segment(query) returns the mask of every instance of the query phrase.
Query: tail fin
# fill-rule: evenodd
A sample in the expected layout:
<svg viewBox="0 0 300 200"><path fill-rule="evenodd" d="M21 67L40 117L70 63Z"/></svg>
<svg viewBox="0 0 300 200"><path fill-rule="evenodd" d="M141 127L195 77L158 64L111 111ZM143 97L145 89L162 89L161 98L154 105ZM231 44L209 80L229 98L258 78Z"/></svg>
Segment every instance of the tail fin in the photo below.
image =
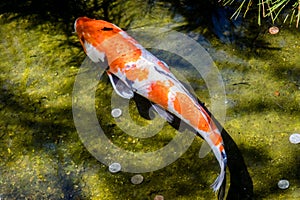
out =
<svg viewBox="0 0 300 200"><path fill-rule="evenodd" d="M221 165L221 171L219 175L215 181L211 186L213 188L214 192L217 192L220 188L223 183L226 179L226 163L223 162Z"/></svg>
<svg viewBox="0 0 300 200"><path fill-rule="evenodd" d="M218 199L221 200L223 199L225 194L226 178L226 171L227 157L224 150L221 152L219 150L219 156L220 154L222 155L218 158L218 155L217 158L218 160L220 165L221 170L219 175L215 181L211 186L213 188L214 192L217 192L218 190Z"/></svg>
<svg viewBox="0 0 300 200"><path fill-rule="evenodd" d="M226 172L227 160L227 156L222 141L220 141L220 137L221 137L216 128L217 131L216 132L212 132L209 134L214 134L218 135L218 137L216 136L217 139L213 138L214 140L213 142L212 138L211 135L210 135L205 132L204 133L200 131L197 132L197 135L201 136L207 142L214 154L218 162L221 169L220 172L219 176L217 178L211 186L214 192L215 192L219 191L219 196L222 196L221 194L223 193L223 197L225 192L226 178Z"/></svg>

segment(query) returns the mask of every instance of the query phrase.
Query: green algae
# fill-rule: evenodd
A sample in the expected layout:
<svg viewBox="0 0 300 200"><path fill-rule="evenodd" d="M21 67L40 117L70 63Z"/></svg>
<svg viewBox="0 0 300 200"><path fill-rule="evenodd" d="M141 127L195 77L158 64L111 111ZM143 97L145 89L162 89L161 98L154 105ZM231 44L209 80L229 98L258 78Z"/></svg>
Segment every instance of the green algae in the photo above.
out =
<svg viewBox="0 0 300 200"><path fill-rule="evenodd" d="M141 185L131 185L130 178L135 174L122 172L115 174L109 173L107 167L92 157L81 142L75 128L72 116L72 90L76 74L85 56L81 48L75 35L67 35L50 22L31 27L31 16L7 21L2 14L0 18L1 58L0 78L1 84L0 109L0 158L0 198L9 199L153 199L158 193L168 199L212 199L216 197L209 187L218 174L218 165L212 153L202 159L197 158L202 143L201 139L195 140L187 152L175 162L164 168L153 172L143 173L144 181ZM254 184L255 197L261 199L298 199L300 195L299 186L299 176L300 150L299 145L290 144L288 140L290 134L300 131L299 113L300 109L300 81L299 33L287 28L276 35L262 34L259 38L269 43L268 48L247 49L242 51L231 45L224 45L214 41L216 52L212 52L213 56L218 56L219 51L225 51L228 60L215 60L226 84L227 101L227 120L224 125L241 150ZM166 124L161 132L150 140L131 137L115 126L116 122L110 115L110 96L113 89L105 79L98 85L96 104L98 118L104 129L109 132L108 137L117 145L128 150L146 152L162 148L175 134L175 130ZM172 22L168 6L159 6L154 8L152 15L147 15L142 21L139 13L134 13L134 1L128 1L128 13L120 12L125 5L115 4L115 14L110 15L112 20L120 19L118 25L125 27L130 25L137 27L151 24L165 25ZM140 117L133 103L130 103L130 115L139 125L146 126L154 122L146 121ZM210 101L204 85L194 90L204 102ZM283 178L290 180L290 188L284 191L277 188L277 182ZM204 83L185 73L183 73L195 85ZM146 5L139 1L140 10L147 9ZM12 19L15 14L9 14ZM103 11L98 11L100 16Z"/></svg>

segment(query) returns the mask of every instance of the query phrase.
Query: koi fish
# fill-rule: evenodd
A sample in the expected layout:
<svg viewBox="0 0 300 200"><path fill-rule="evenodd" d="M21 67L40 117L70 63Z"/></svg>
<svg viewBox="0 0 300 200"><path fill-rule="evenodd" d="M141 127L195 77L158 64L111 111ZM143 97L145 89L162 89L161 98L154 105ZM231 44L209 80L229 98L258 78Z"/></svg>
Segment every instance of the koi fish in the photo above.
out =
<svg viewBox="0 0 300 200"><path fill-rule="evenodd" d="M96 20L85 17L80 17L75 22L74 26L84 50L88 57L95 63L107 61L109 67L106 71L113 87L117 94L124 98L129 99L133 98L135 92L152 102L152 106L156 112L169 122L175 119L171 114L182 120L191 127L200 136L208 143L220 165L221 170L219 175L215 181L211 186L215 192L218 191L226 178L226 169L227 157L220 131L204 107L198 101L171 72L168 65L164 62L160 60L144 48L124 31L115 25L111 23L101 20Z"/></svg>

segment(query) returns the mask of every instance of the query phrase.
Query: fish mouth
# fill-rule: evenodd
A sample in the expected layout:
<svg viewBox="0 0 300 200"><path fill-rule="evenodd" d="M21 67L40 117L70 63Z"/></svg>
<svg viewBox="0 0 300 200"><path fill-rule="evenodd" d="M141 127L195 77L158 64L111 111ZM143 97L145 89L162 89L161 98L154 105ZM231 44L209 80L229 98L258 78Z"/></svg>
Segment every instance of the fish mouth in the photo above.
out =
<svg viewBox="0 0 300 200"><path fill-rule="evenodd" d="M74 25L74 33L77 33L77 29L76 29L78 21L79 20L86 18L88 17L79 17L75 20Z"/></svg>
<svg viewBox="0 0 300 200"><path fill-rule="evenodd" d="M78 32L77 31L76 29L78 22L79 22L79 25L87 21L93 20L85 16L81 17L79 17L75 20L74 25L74 33ZM81 21L80 23L79 20Z"/></svg>

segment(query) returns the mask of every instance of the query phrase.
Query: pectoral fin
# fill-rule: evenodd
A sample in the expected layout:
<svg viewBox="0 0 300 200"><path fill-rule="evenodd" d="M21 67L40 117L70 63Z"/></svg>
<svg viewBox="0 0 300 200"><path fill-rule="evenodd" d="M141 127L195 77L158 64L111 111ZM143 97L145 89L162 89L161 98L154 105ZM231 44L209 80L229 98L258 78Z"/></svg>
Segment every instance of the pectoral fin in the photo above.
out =
<svg viewBox="0 0 300 200"><path fill-rule="evenodd" d="M211 150L211 148L208 143L204 140L201 146L199 153L199 158L204 158Z"/></svg>
<svg viewBox="0 0 300 200"><path fill-rule="evenodd" d="M152 107L160 116L170 123L172 123L174 119L173 115L169 113L165 110L156 104L153 104Z"/></svg>
<svg viewBox="0 0 300 200"><path fill-rule="evenodd" d="M134 96L134 93L130 87L122 81L116 76L112 74L108 71L107 72L112 85L116 93L123 98L130 99Z"/></svg>

